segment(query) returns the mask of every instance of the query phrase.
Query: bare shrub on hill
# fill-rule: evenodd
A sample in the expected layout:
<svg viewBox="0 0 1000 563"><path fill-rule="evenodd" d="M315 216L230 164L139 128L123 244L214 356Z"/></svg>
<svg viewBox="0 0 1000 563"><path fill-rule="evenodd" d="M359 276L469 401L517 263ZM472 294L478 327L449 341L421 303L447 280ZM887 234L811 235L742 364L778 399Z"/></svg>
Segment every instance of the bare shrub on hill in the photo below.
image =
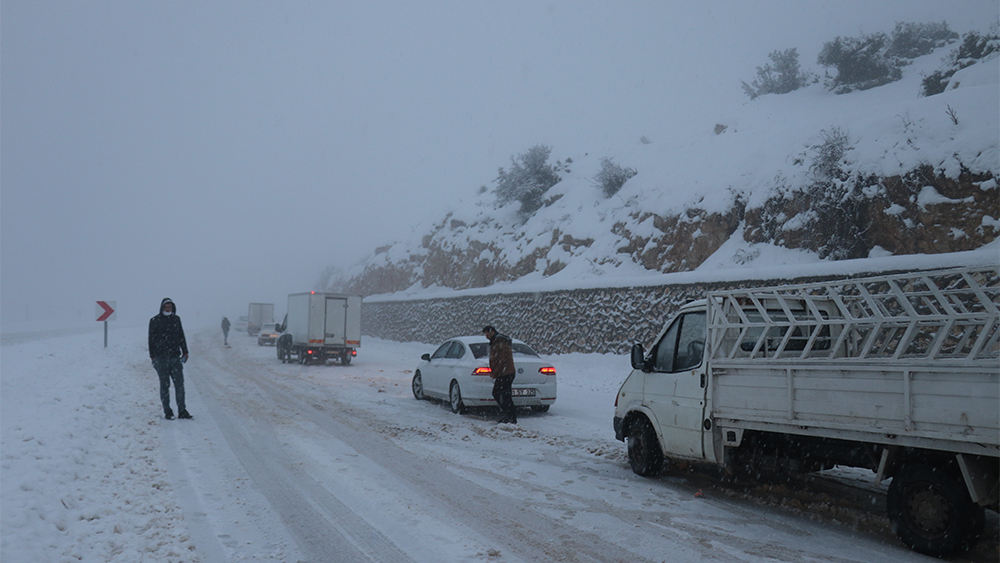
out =
<svg viewBox="0 0 1000 563"><path fill-rule="evenodd" d="M593 179L601 188L606 197L610 197L616 194L621 188L627 180L635 176L637 172L634 168L624 167L616 163L610 157L603 157L601 160L601 168Z"/></svg>
<svg viewBox="0 0 1000 563"><path fill-rule="evenodd" d="M881 33L865 34L855 37L838 37L824 44L816 60L821 66L833 68L836 72L831 75L828 71L826 83L829 89L839 94L881 86L900 79L902 75L902 67L910 63L913 58L924 55L957 39L958 34L950 30L946 22L925 24L911 23L898 23L892 34Z"/></svg>
<svg viewBox="0 0 1000 563"><path fill-rule="evenodd" d="M944 67L924 77L922 81L921 94L927 96L943 93L947 88L954 74L960 70L988 58L995 57L1000 50L1000 34L995 27L992 32L984 35L974 31L966 33L963 37L961 43L944 59Z"/></svg>
<svg viewBox="0 0 1000 563"><path fill-rule="evenodd" d="M756 67L757 76L750 84L742 82L743 90L752 100L767 94L785 94L806 86L816 79L814 74L800 70L797 48L791 48L783 51L775 50L769 54L770 63Z"/></svg>
<svg viewBox="0 0 1000 563"><path fill-rule="evenodd" d="M519 214L523 217L530 216L543 205L543 195L553 186L561 180L559 173L563 166L559 161L555 166L548 163L551 147L544 145L535 145L516 157L511 157L510 169L499 168L495 191L498 205L502 206L517 200L520 204Z"/></svg>

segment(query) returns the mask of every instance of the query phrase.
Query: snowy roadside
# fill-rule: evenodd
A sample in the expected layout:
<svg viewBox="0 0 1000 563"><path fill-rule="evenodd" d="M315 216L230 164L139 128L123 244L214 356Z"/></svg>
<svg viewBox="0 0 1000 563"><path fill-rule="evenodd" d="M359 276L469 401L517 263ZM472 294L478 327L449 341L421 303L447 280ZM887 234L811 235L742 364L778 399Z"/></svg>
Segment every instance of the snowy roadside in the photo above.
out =
<svg viewBox="0 0 1000 563"><path fill-rule="evenodd" d="M146 358L144 331L131 328L112 333L108 350L97 333L4 340L0 376L0 557L5 563L47 561L167 562L174 563L327 560L310 555L297 518L287 518L288 496L302 487L309 495L296 508L309 508L323 495L341 504L336 523L387 539L387 546L407 552L400 560L424 562L542 561L547 554L529 555L507 536L550 526L585 550L590 537L608 552L653 561L666 549L678 560L699 561L710 555L719 561L925 561L884 534L868 534L851 525L831 525L807 511L792 517L787 509L771 510L757 499L705 489L677 472L648 480L632 474L611 424L615 391L629 369L626 356L573 353L551 357L559 372L559 399L549 413L525 416L517 427L499 427L491 414L454 415L446 406L414 400L408 384L421 355L435 345L366 339L356 362L347 368L280 364L273 350L240 333L230 335L231 348L222 348L221 333L189 331L192 359L186 370L193 421L165 421L160 413L155 375ZM478 496L487 491L518 509L509 516L519 525L499 531L502 540L466 525L482 517L477 507L455 502L436 485L443 481ZM440 473L410 481L411 463L432 467ZM965 561L991 561L996 537ZM261 469L293 468L256 478ZM270 477L297 481L283 489ZM866 476L849 473L844 478L864 481Z"/></svg>
<svg viewBox="0 0 1000 563"><path fill-rule="evenodd" d="M0 385L0 499L0 554L5 562L74 561L138 562L143 561L200 561L189 538L190 534L170 487L158 431L160 423L155 374L149 364L141 331L112 332L108 349L103 348L103 334L77 334L4 344Z"/></svg>
<svg viewBox="0 0 1000 563"><path fill-rule="evenodd" d="M164 421L160 412L155 374L146 357L145 334L140 328L112 330L105 350L102 332L73 330L4 335L0 379L0 555L3 561L106 561L111 563L145 561L197 562L212 554L209 543L200 540L202 523L186 514L184 499L191 495L170 471L176 472L176 460L166 459L165 453L176 453L176 445L161 441L174 435L166 425L188 424L184 421ZM568 416L548 419L553 431L579 435L610 434L614 387L626 371L625 366L603 377L562 382L559 410ZM421 352L433 350L433 345L367 340L363 359L384 356L397 372L346 377L341 391L360 400L374 388L394 387L393 394L409 396L408 367L416 365ZM623 362L622 358L577 354L558 358L562 373L584 372L589 367ZM196 378L200 358L194 357L187 370L189 405L200 406ZM242 334L233 334L234 352L255 356L272 355L271 348L260 349L240 340ZM581 419L593 421L593 428L559 427ZM439 409L413 401L413 407L433 414ZM315 377L322 381L332 374L317 370ZM201 334L189 329L193 346ZM192 409L197 418L208 415Z"/></svg>

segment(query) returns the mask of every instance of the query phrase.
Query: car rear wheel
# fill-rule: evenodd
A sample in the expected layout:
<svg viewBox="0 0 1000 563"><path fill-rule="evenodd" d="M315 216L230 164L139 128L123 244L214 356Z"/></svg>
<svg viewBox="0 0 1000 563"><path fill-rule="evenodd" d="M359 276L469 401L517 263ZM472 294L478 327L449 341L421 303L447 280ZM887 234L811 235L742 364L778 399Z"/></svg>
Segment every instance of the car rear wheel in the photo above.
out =
<svg viewBox="0 0 1000 563"><path fill-rule="evenodd" d="M425 399L425 397L423 389L422 376L418 369L413 377L412 382L412 391L414 396L417 400L421 400Z"/></svg>
<svg viewBox="0 0 1000 563"><path fill-rule="evenodd" d="M532 411L537 412L545 412L549 411L550 407L550 405L537 405L531 407Z"/></svg>
<svg viewBox="0 0 1000 563"><path fill-rule="evenodd" d="M459 384L457 382L453 381L450 388L449 395L449 401L452 412L458 414L462 414L465 412L466 408L463 402Z"/></svg>

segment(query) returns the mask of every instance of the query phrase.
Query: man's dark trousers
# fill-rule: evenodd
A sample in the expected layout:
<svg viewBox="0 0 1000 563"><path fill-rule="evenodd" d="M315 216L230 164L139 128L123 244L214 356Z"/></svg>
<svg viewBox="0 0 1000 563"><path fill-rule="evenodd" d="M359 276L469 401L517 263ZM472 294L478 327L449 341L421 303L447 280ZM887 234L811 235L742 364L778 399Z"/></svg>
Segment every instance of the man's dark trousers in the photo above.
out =
<svg viewBox="0 0 1000 563"><path fill-rule="evenodd" d="M509 375L499 376L494 379L494 385L492 394L501 410L501 415L503 419L516 419L516 412L511 393L512 384L515 378L514 374Z"/></svg>
<svg viewBox="0 0 1000 563"><path fill-rule="evenodd" d="M171 358L158 358L154 360L153 365L159 377L160 383L160 396L164 412L167 413L171 412L169 391L171 379L173 380L178 412L182 412L186 410L185 399L183 369L183 365L180 357L175 357Z"/></svg>

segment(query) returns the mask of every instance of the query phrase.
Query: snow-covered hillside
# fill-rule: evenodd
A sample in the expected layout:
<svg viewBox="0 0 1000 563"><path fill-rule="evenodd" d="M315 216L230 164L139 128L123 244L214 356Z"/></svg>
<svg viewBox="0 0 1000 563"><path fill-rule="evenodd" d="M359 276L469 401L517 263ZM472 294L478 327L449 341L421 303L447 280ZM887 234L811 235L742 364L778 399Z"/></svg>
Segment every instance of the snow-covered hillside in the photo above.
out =
<svg viewBox="0 0 1000 563"><path fill-rule="evenodd" d="M789 94L768 94L734 108L709 108L716 118L693 126L653 132L624 145L597 147L585 154L564 155L552 146L552 159L559 159L562 180L544 194L541 208L525 218L516 201L499 207L495 192L486 186L466 199L441 206L441 214L414 226L414 237L379 249L366 261L345 272L329 271L320 286L371 295L419 287L473 288L504 282L634 276L708 268L717 269L753 267L763 258L770 264L789 264L846 258L972 250L994 241L1000 229L1000 200L998 196L1000 109L1000 69L996 53L954 73L943 94L921 96L922 79L941 68L956 48L953 42L902 67L903 79L867 90L835 95L821 80ZM594 179L606 158L638 172L609 198ZM818 179L830 143L841 143L835 160L836 175Z"/></svg>

